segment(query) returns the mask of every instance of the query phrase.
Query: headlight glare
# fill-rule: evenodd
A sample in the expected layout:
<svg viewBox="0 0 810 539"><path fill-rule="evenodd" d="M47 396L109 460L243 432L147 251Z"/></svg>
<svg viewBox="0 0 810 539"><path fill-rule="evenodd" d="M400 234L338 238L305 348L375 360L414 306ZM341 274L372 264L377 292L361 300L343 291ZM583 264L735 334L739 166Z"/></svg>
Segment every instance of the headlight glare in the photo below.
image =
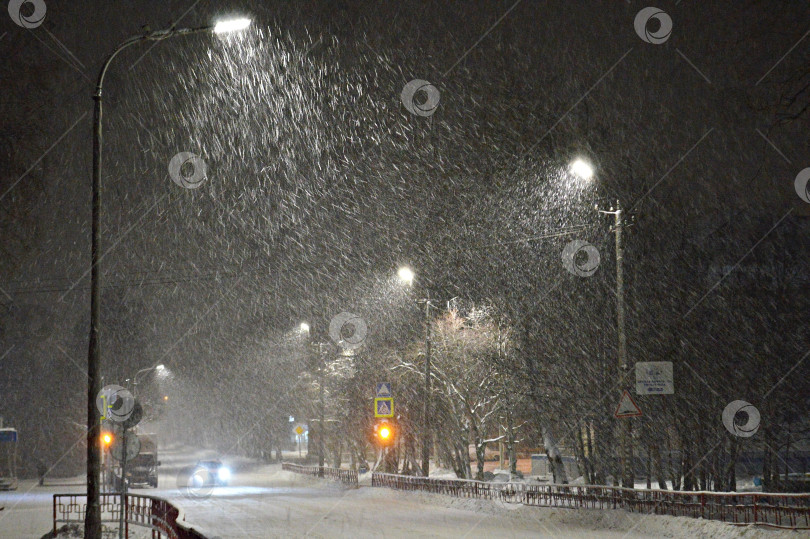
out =
<svg viewBox="0 0 810 539"><path fill-rule="evenodd" d="M227 481L231 478L231 473L229 469L224 467L220 467L218 471L218 479L221 481Z"/></svg>

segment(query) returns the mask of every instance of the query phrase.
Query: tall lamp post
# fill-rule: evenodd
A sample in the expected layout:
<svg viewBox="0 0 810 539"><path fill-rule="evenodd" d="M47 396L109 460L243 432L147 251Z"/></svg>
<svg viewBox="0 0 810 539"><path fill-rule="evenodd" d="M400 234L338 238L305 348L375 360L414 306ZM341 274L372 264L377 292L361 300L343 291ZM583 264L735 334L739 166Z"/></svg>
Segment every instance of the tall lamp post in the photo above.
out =
<svg viewBox="0 0 810 539"><path fill-rule="evenodd" d="M324 349L325 343L318 342L313 345L317 346L318 356L319 388L319 416L318 439L318 455L319 477L323 477L325 461L324 445L326 432L325 425L325 364Z"/></svg>
<svg viewBox="0 0 810 539"><path fill-rule="evenodd" d="M628 373L627 350L627 344L625 326L624 291L623 264L623 240L624 214L620 201L617 200L615 211L612 207L610 211L599 210L599 213L613 215L615 219L614 233L615 237L616 267L616 292L617 334L618 338L617 347L618 370L619 384L624 389L624 379ZM619 428L619 444L621 453L622 471L622 486L628 488L634 488L634 475L632 465L633 452L632 445L632 423L630 418L624 418ZM569 171L583 180L588 181L593 177L594 171L590 164L582 159L577 159L571 163Z"/></svg>
<svg viewBox="0 0 810 539"><path fill-rule="evenodd" d="M218 33L232 32L245 29L250 23L249 19L228 20L204 27L155 31L132 37L119 44L103 63L99 73L95 92L93 96L94 102L92 202L91 275L91 315L88 356L87 449L87 503L84 539L101 539L100 491L99 487L101 450L99 432L100 416L95 404L96 397L100 390L100 272L99 268L101 244L100 231L102 148L102 98L104 78L109 67L115 57L123 50L135 44L148 41L160 41L172 37L211 32Z"/></svg>
<svg viewBox="0 0 810 539"><path fill-rule="evenodd" d="M429 295L424 299L418 301L425 304L425 349L424 382L423 412L422 423L422 446L421 450L422 470L423 477L429 477L429 466L430 448L432 444L432 436L430 423L431 389L431 349L430 300ZM412 284L415 278L415 274L411 268L405 266L398 269L398 277L403 283L408 285Z"/></svg>
<svg viewBox="0 0 810 539"><path fill-rule="evenodd" d="M424 299L425 313L425 349L424 390L425 394L424 403L423 435L422 456L422 472L425 477L429 477L429 468L430 448L433 442L432 437L430 412L431 408L431 334L430 307L431 305L429 296Z"/></svg>
<svg viewBox="0 0 810 539"><path fill-rule="evenodd" d="M300 333L308 338L307 344L310 348L311 353L317 356L315 368L317 369L319 392L318 427L316 431L317 439L318 465L319 469L318 473L319 477L323 477L325 461L324 442L326 432L325 427L325 354L328 353L327 343L321 342L312 342L310 335L310 325L303 321L300 325Z"/></svg>

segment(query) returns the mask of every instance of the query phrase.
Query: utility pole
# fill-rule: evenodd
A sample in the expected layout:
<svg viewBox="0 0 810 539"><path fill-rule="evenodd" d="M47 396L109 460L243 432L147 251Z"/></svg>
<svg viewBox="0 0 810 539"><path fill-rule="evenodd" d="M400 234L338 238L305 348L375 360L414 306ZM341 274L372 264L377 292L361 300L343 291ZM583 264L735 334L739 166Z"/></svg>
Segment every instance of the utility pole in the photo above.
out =
<svg viewBox="0 0 810 539"><path fill-rule="evenodd" d="M99 433L100 415L96 408L96 398L101 389L100 382L100 300L99 267L101 246L100 217L101 212L102 108L101 90L103 77L107 67L112 58L112 55L105 63L101 71L94 99L93 175L91 235L91 304L88 355L86 466L87 500L84 539L99 539L101 534L100 478L101 464L101 453Z"/></svg>
<svg viewBox="0 0 810 539"><path fill-rule="evenodd" d="M625 324L623 267L623 233L624 217L620 202L618 200L615 214L616 278L617 315L618 347L618 362L620 387L625 390L625 380L628 372ZM628 488L634 488L634 476L632 462L633 457L632 444L632 423L631 418L622 418L620 422L620 444L622 456L622 486Z"/></svg>
<svg viewBox="0 0 810 539"><path fill-rule="evenodd" d="M425 332L426 337L425 346L424 397L423 402L424 406L423 410L422 455L422 473L424 477L429 477L429 468L430 448L432 444L432 440L430 424L431 381L431 334L430 311L430 300L428 295L425 301Z"/></svg>
<svg viewBox="0 0 810 539"><path fill-rule="evenodd" d="M319 408L319 420L318 447L319 477L324 477L324 448L325 426L325 392L324 383L325 381L323 349L323 343L318 343L319 361L319 373L320 377L319 386L320 403Z"/></svg>
<svg viewBox="0 0 810 539"><path fill-rule="evenodd" d="M615 235L616 263L617 330L618 338L617 354L618 362L618 375L619 385L622 392L627 388L624 381L628 373L626 334L625 327L624 292L623 263L623 238L624 216L620 201L617 200L615 211L599 211L601 213L614 215L615 219L614 231ZM632 444L632 425L631 418L620 418L619 423L619 448L622 466L621 475L621 486L628 488L634 488L634 474L632 464L633 455Z"/></svg>

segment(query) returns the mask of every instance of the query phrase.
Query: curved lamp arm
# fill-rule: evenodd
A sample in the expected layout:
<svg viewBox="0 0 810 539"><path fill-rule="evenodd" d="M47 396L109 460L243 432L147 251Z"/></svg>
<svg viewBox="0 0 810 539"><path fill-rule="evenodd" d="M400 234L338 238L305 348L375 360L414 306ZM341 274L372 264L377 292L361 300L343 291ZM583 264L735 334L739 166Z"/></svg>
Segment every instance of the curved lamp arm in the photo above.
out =
<svg viewBox="0 0 810 539"><path fill-rule="evenodd" d="M106 59L103 64L98 77L94 99L100 99L102 94L104 78L109 67L114 58L123 50L134 44L145 41L161 41L176 36L188 35L202 33L213 32L216 27L212 25L202 27L174 29L147 32L145 34L133 36L120 43L116 48Z"/></svg>

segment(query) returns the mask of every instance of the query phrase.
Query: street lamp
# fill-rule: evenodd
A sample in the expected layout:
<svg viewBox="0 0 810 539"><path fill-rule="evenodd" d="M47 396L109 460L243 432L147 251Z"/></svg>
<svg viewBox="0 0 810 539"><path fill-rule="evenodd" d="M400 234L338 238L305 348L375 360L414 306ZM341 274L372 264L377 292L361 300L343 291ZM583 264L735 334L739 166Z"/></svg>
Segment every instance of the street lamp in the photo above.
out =
<svg viewBox="0 0 810 539"><path fill-rule="evenodd" d="M311 337L310 330L310 325L306 322L301 322L299 328L299 332L305 340L304 346L308 349L308 353L312 354L317 356L314 363L313 368L317 370L318 384L319 385L318 428L313 430L313 434L317 436L318 466L319 467L318 476L323 477L323 470L325 463L324 443L325 433L325 356L328 352L328 343L320 342L314 342ZM309 440L308 442L308 457L309 455ZM315 420L313 417L312 421L314 424ZM291 421L294 421L291 415Z"/></svg>
<svg viewBox="0 0 810 539"><path fill-rule="evenodd" d="M623 387L623 381L628 370L626 334L625 327L624 292L623 265L623 238L624 214L620 202L617 201L615 211L612 207L610 211L599 210L599 213L614 215L615 219L616 279L617 319L617 326L618 342L617 351L619 383ZM632 423L626 417L620 428L619 438L622 457L622 486L628 488L634 488L634 481L632 465ZM569 166L569 172L588 182L594 175L594 169L588 162L581 158L577 158Z"/></svg>
<svg viewBox="0 0 810 539"><path fill-rule="evenodd" d="M422 472L425 477L429 477L429 465L430 447L432 444L432 437L430 428L431 376L431 338L430 309L431 305L429 297L417 301L425 303L425 356L424 379L423 414L422 423ZM411 268L404 266L399 268L398 273L399 278L405 285L411 285L415 279L415 274Z"/></svg>
<svg viewBox="0 0 810 539"><path fill-rule="evenodd" d="M87 507L85 519L85 539L97 539L101 537L101 513L99 499L99 484L101 448L98 433L100 421L99 413L95 405L96 396L100 390L100 254L101 176L102 154L102 97L104 78L113 59L123 50L137 43L149 41L161 41L170 37L209 32L219 33L236 31L245 29L250 23L246 18L238 21L223 21L213 25L188 29L171 29L159 31L151 31L130 38L120 43L104 61L98 75L96 89L94 94L93 163L92 192L91 279L91 316L88 355L87 446Z"/></svg>
<svg viewBox="0 0 810 539"><path fill-rule="evenodd" d="M251 20L246 18L242 18L238 19L224 20L216 23L212 31L217 34L227 33L244 30L251 24Z"/></svg>
<svg viewBox="0 0 810 539"><path fill-rule="evenodd" d="M401 282L408 285L412 284L414 280L415 276L414 272L409 266L404 266L399 268L398 272L398 276Z"/></svg>
<svg viewBox="0 0 810 539"><path fill-rule="evenodd" d="M583 180L588 181L593 177L594 173L593 167L586 161L582 158L578 158L573 161L569 167L569 171L573 174L579 178Z"/></svg>
<svg viewBox="0 0 810 539"><path fill-rule="evenodd" d="M318 354L319 384L319 425L317 433L318 437L318 476L323 478L324 474L325 457L324 446L326 432L325 425L325 355L324 348L328 343L313 343L313 346L317 346Z"/></svg>
<svg viewBox="0 0 810 539"><path fill-rule="evenodd" d="M135 376L133 378L133 396L136 396L138 383L139 383L139 376L143 374L148 373L153 371L157 373L163 373L167 371L167 370L163 364L160 364L155 366L142 369L136 372Z"/></svg>

